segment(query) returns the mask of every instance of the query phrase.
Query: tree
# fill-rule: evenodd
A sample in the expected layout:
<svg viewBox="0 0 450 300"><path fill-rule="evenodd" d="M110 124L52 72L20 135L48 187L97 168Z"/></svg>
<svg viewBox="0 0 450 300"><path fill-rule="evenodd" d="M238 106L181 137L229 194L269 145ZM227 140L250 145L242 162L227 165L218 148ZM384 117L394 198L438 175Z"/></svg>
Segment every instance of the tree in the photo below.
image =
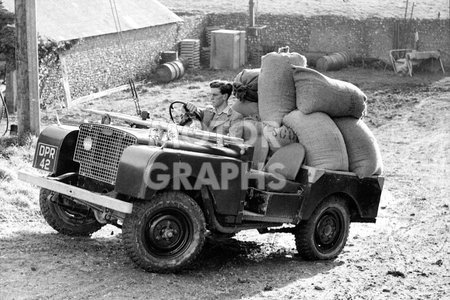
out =
<svg viewBox="0 0 450 300"><path fill-rule="evenodd" d="M14 24L15 18L14 14L6 10L3 5L2 1L0 1L0 52L6 56L7 66L7 70L9 71L14 69L15 53L15 31Z"/></svg>

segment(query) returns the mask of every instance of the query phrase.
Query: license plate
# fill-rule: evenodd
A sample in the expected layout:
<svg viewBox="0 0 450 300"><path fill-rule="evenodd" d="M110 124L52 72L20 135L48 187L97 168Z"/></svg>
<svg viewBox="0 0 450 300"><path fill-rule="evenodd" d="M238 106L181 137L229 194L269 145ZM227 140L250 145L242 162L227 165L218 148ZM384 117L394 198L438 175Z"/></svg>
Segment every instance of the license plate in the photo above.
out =
<svg viewBox="0 0 450 300"><path fill-rule="evenodd" d="M36 150L35 156L34 167L42 170L49 171L53 171L54 166L58 152L58 147L51 145L50 145L43 143L38 143Z"/></svg>

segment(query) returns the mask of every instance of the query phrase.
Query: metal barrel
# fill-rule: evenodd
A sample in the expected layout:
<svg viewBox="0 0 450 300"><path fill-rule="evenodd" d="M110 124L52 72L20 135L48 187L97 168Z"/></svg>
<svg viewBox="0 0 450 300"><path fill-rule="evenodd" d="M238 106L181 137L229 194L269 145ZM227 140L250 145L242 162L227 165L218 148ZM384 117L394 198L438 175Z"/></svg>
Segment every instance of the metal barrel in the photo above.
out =
<svg viewBox="0 0 450 300"><path fill-rule="evenodd" d="M173 63L173 66L176 71L177 76L173 79L178 79L182 77L184 75L184 71L185 69L183 63L180 61L171 62Z"/></svg>
<svg viewBox="0 0 450 300"><path fill-rule="evenodd" d="M305 56L307 60L307 63L309 67L316 67L317 61L320 58L324 56L330 54L326 52L322 52L316 51L318 52L302 52L301 54Z"/></svg>
<svg viewBox="0 0 450 300"><path fill-rule="evenodd" d="M337 52L339 53L335 53L328 55L323 56L318 59L317 58L316 67L319 71L326 71L339 70L345 67L352 62L352 56L350 53L346 52Z"/></svg>
<svg viewBox="0 0 450 300"><path fill-rule="evenodd" d="M181 61L177 60L175 61L169 62L162 64L156 68L156 80L159 82L164 82L164 83L181 78L184 74L185 73L185 69Z"/></svg>

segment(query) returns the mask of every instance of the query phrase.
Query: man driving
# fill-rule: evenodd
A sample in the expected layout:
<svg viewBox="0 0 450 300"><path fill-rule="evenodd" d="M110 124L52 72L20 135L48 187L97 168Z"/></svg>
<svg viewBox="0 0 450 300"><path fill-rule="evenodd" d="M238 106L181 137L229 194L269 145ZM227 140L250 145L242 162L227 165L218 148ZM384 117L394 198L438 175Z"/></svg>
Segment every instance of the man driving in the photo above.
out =
<svg viewBox="0 0 450 300"><path fill-rule="evenodd" d="M210 83L210 96L211 105L208 105L206 108L200 109L193 104L189 102L186 104L186 108L190 113L199 113L202 129L203 130L224 135L228 135L236 137L242 137L242 128L238 124L243 118L242 114L235 111L228 102L233 90L232 83L225 81L215 80Z"/></svg>

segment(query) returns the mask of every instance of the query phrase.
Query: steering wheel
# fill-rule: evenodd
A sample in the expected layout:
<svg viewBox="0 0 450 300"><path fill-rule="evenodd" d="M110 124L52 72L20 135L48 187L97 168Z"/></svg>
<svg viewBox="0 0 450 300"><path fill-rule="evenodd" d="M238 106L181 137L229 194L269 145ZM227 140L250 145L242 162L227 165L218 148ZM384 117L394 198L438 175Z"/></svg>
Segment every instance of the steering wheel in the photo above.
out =
<svg viewBox="0 0 450 300"><path fill-rule="evenodd" d="M192 123L193 118L198 119L196 120L201 120L201 116L196 112L188 112L186 107L186 103L182 101L175 101L170 104L169 109L169 114L172 121L172 122L177 123L181 126L184 126ZM175 110L179 110L182 106L185 112L181 115L181 119L178 123L175 119L175 117L173 113ZM176 109L176 106L180 106L178 107Z"/></svg>

